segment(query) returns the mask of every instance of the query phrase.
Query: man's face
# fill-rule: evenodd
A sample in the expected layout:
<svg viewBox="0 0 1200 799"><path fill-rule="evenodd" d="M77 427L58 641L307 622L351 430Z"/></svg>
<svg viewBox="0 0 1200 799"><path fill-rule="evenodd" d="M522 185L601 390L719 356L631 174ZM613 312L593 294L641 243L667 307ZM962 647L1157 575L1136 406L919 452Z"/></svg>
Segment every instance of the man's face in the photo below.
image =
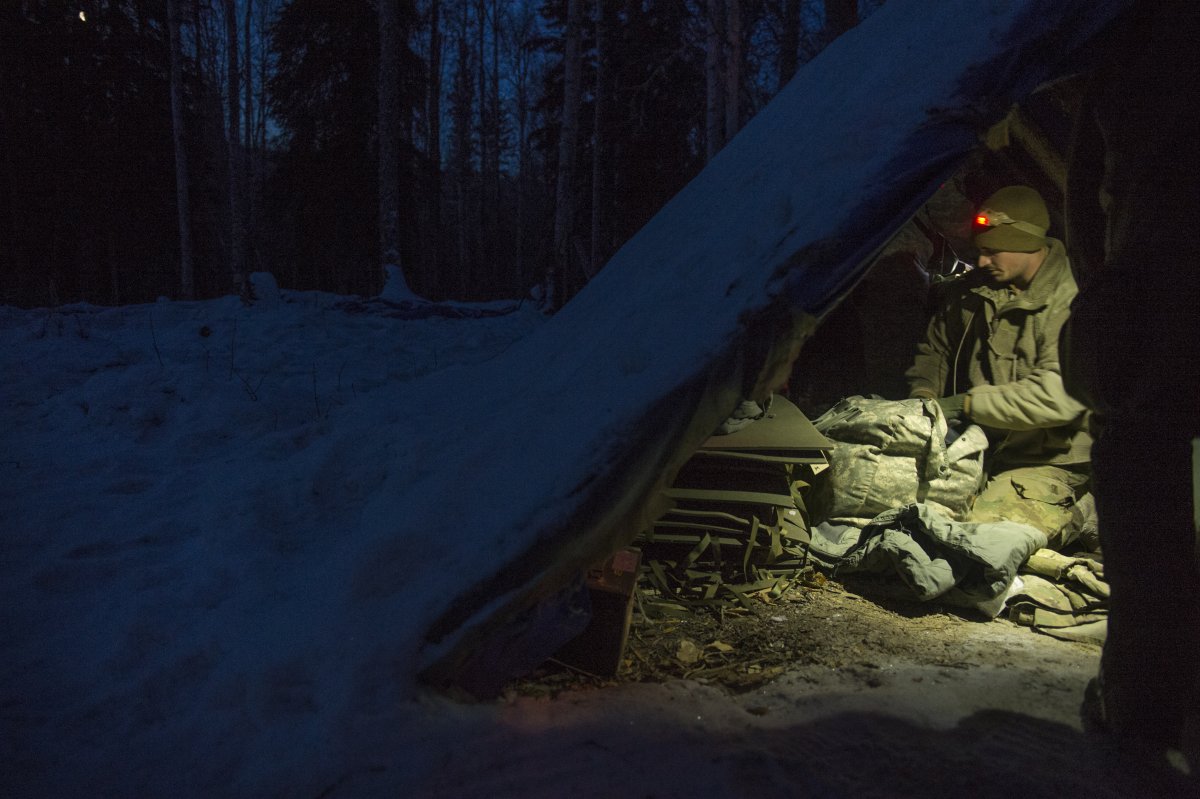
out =
<svg viewBox="0 0 1200 799"><path fill-rule="evenodd" d="M1012 285L1020 289L1027 288L1045 257L1045 250L1030 253L996 250L988 248L980 248L978 266L987 273L996 285Z"/></svg>

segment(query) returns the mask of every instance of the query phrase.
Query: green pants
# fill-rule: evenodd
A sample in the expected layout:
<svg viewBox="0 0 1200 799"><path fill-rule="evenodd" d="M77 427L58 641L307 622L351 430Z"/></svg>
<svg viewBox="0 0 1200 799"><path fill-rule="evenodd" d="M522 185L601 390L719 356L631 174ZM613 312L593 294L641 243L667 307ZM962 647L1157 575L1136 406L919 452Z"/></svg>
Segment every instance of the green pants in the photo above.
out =
<svg viewBox="0 0 1200 799"><path fill-rule="evenodd" d="M1016 468L997 473L991 477L973 505L967 521L976 522L988 522L1005 520L1028 524L1044 532L1049 540L1049 547L1058 549L1069 545L1079 536L1082 520L1076 505L1086 495L1091 476L1085 467L1064 467L1049 465Z"/></svg>

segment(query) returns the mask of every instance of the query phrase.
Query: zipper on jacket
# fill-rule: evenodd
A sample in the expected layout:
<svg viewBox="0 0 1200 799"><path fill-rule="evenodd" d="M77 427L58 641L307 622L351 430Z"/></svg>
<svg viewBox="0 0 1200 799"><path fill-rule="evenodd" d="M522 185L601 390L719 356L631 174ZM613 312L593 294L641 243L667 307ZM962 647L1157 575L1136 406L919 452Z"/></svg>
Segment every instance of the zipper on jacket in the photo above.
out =
<svg viewBox="0 0 1200 799"><path fill-rule="evenodd" d="M960 355L967 336L973 325L974 320L979 310L974 310L965 325L954 355L951 374L952 380L952 390L951 395L958 395L957 387L958 367Z"/></svg>

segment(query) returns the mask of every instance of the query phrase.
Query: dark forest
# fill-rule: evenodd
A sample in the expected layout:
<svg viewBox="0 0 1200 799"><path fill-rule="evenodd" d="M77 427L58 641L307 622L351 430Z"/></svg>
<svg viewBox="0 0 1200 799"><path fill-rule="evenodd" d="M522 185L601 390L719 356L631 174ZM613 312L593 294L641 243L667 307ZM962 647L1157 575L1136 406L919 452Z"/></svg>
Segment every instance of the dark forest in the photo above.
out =
<svg viewBox="0 0 1200 799"><path fill-rule="evenodd" d="M285 288L378 295L389 264L399 266L409 289L423 298L474 300L534 296L550 311L568 299L785 84L798 67L878 4L837 0L419 0L23 0L0 8L0 183L0 303L31 307L83 302L106 306L244 292L248 273L270 271Z"/></svg>

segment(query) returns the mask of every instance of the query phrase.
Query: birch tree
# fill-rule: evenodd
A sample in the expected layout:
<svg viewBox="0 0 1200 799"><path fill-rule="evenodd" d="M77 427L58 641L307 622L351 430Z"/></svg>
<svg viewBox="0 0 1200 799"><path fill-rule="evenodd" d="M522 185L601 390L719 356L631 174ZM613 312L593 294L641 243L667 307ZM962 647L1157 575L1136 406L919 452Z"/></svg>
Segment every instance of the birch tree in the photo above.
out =
<svg viewBox="0 0 1200 799"><path fill-rule="evenodd" d="M195 295L194 271L191 238L190 183L184 133L182 58L179 15L176 0L167 0L166 8L168 17L170 56L170 81L172 126L175 162L177 208L179 231L180 259L180 297L185 300L192 300Z"/></svg>
<svg viewBox="0 0 1200 799"><path fill-rule="evenodd" d="M564 82L556 182L554 236L556 281L550 281L552 287L558 290L558 296L546 297L553 310L568 298L570 279L569 269L573 231L572 226L574 211L573 185L578 133L579 110L581 97L581 0L568 0L564 50Z"/></svg>
<svg viewBox="0 0 1200 799"><path fill-rule="evenodd" d="M608 257L611 249L611 213L614 163L612 157L612 118L613 72L611 60L613 16L613 4L607 0L595 0L594 13L596 61L595 85L593 95L593 147L591 243L590 259L592 272L599 270Z"/></svg>
<svg viewBox="0 0 1200 799"><path fill-rule="evenodd" d="M258 7L259 60L258 67L258 97L255 136L256 145L259 151L266 151L266 126L268 90L269 46L268 24L273 15L274 9L274 0L260 0Z"/></svg>
<svg viewBox="0 0 1200 799"><path fill-rule="evenodd" d="M706 162L711 161L723 144L723 83L721 79L722 17L720 0L707 0L705 58L705 81L706 89L705 124Z"/></svg>
<svg viewBox="0 0 1200 799"><path fill-rule="evenodd" d="M244 169L240 138L240 107L241 103L236 0L224 0L225 21L227 44L227 103L229 122L227 140L229 167L228 189L230 213L230 266L235 289L242 293L246 289L245 246L245 224L242 192Z"/></svg>
<svg viewBox="0 0 1200 799"><path fill-rule="evenodd" d="M490 140L489 150L491 159L484 177L485 185L484 198L489 211L485 218L485 233L489 252L498 255L501 249L499 215L501 175L501 151L503 144L503 123L500 94L500 8L498 0L492 0L489 11L491 35L491 57L490 84L488 90L488 123L486 127L486 134ZM493 289L504 284L499 279L499 264L495 264L491 272L491 285ZM481 86L481 103L483 99L483 90Z"/></svg>
<svg viewBox="0 0 1200 799"><path fill-rule="evenodd" d="M487 237L491 227L490 223L491 209L487 200L486 184L491 171L491 162L494 156L490 131L487 66L488 60L486 46L487 11L485 0L476 0L475 4L477 79L477 131L480 159L478 181L478 207L480 227L479 232L484 252L492 251Z"/></svg>
<svg viewBox="0 0 1200 799"><path fill-rule="evenodd" d="M455 52L456 62L450 98L450 141L449 166L452 183L455 236L455 288L461 297L468 288L469 243L468 236L468 181L470 177L473 145L471 131L472 110L474 91L467 13L464 7L458 16L455 38Z"/></svg>
<svg viewBox="0 0 1200 799"><path fill-rule="evenodd" d="M800 0L782 0L779 41L779 49L777 61L778 81L776 91L781 90L794 76L798 66L798 59L801 25Z"/></svg>
<svg viewBox="0 0 1200 799"><path fill-rule="evenodd" d="M221 26L215 19L212 6L191 0L193 45L195 52L195 69L198 74L196 103L200 110L202 129L200 150L203 156L198 162L202 164L201 174L196 176L196 183L202 183L215 196L225 195L225 204L228 205L228 185L219 185L222 177L227 181L229 164L223 105L219 88L222 78L215 54ZM217 231L220 247L228 252L230 248L230 226L219 227Z"/></svg>
<svg viewBox="0 0 1200 799"><path fill-rule="evenodd" d="M735 136L741 126L740 103L741 92L742 30L740 0L725 0L726 10L726 19L725 75L724 101L725 113L725 123L724 140L727 142Z"/></svg>
<svg viewBox="0 0 1200 799"><path fill-rule="evenodd" d="M253 102L252 98L253 84L253 71L252 44L251 40L253 0L242 0L244 4L243 33L243 97L244 111L243 150L247 152L251 151L254 145L253 114Z"/></svg>
<svg viewBox="0 0 1200 799"><path fill-rule="evenodd" d="M532 156L529 137L529 128L531 103L531 84L533 80L533 61L530 49L526 45L536 29L536 17L532 8L526 6L515 11L509 18L513 57L512 74L517 130L517 195L515 244L516 252L516 280L518 290L524 291L528 288L526 281L529 276L526 265L526 231L528 227L528 199Z"/></svg>
<svg viewBox="0 0 1200 799"><path fill-rule="evenodd" d="M399 172L401 125L399 86L399 59L400 31L399 0L379 0L378 13L379 40L378 105L378 188L381 276L385 284L389 277L400 282L395 287L407 294L408 288L400 268Z"/></svg>
<svg viewBox="0 0 1200 799"><path fill-rule="evenodd" d="M430 58L427 96L428 160L430 167L430 195L428 200L431 232L427 238L429 242L428 265L433 272L435 284L444 290L441 267L442 203L441 99L442 87L442 53L441 0L431 0L429 9L430 23Z"/></svg>

